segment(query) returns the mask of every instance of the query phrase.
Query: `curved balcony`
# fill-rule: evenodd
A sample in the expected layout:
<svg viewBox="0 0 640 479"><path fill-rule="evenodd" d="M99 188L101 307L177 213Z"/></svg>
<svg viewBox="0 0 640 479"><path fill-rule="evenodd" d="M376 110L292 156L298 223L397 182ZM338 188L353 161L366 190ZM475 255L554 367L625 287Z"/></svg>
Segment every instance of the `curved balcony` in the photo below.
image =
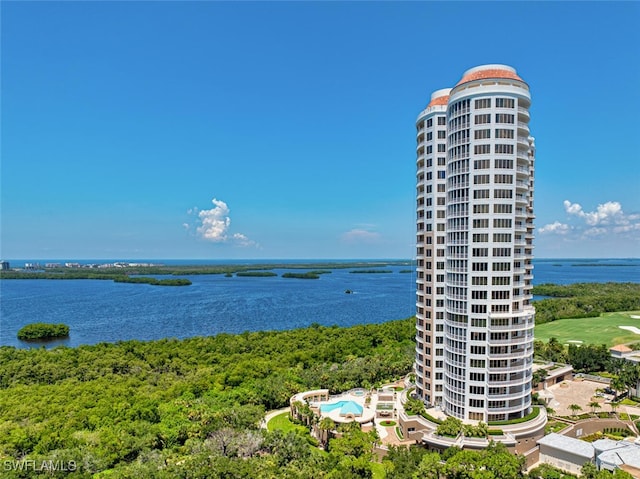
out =
<svg viewBox="0 0 640 479"><path fill-rule="evenodd" d="M444 375L449 378L450 378L461 381L465 381L465 377L464 375L460 375L453 373L447 372L445 371ZM464 368L466 366L462 365L455 365L460 368Z"/></svg>
<svg viewBox="0 0 640 479"><path fill-rule="evenodd" d="M530 115L528 110L522 107L518 107L517 112L518 110L518 121L527 122L530 120Z"/></svg>
<svg viewBox="0 0 640 479"><path fill-rule="evenodd" d="M449 391L460 394L465 394L465 389L456 387L450 384L444 383L444 387Z"/></svg>
<svg viewBox="0 0 640 479"><path fill-rule="evenodd" d="M523 377L511 379L507 379L503 381L488 381L488 387L499 387L516 386L520 386L525 385L531 382L532 377L530 376L523 375ZM522 394L531 392L531 388L524 387L523 391L515 393L513 392L508 392L502 395L505 396L520 397ZM489 394L490 398L493 395Z"/></svg>
<svg viewBox="0 0 640 479"><path fill-rule="evenodd" d="M523 349L516 351L512 352L500 353L489 353L489 357L496 359L516 359L521 358L527 355L528 353Z"/></svg>
<svg viewBox="0 0 640 479"><path fill-rule="evenodd" d="M523 323L513 324L502 326L494 326L488 325L488 332L499 332L524 331L533 330L533 324L528 323L524 322ZM497 345L503 345L501 344L494 344Z"/></svg>
<svg viewBox="0 0 640 479"><path fill-rule="evenodd" d="M524 122L518 121L517 124L518 132L518 136L529 136L529 129L528 124Z"/></svg>
<svg viewBox="0 0 640 479"><path fill-rule="evenodd" d="M504 373L513 373L526 372L531 369L531 364L526 361L522 361L521 364L513 365L509 365L505 367L491 367L487 370L489 374ZM529 379L531 379L531 375L529 373Z"/></svg>
<svg viewBox="0 0 640 479"><path fill-rule="evenodd" d="M461 355L465 355L466 353L466 349L452 347L447 344L445 344L444 347L445 351L455 354Z"/></svg>
<svg viewBox="0 0 640 479"><path fill-rule="evenodd" d="M530 400L529 404L513 406L509 407L495 408L488 407L489 414L503 414L501 413L508 414L522 412L526 412L530 407Z"/></svg>

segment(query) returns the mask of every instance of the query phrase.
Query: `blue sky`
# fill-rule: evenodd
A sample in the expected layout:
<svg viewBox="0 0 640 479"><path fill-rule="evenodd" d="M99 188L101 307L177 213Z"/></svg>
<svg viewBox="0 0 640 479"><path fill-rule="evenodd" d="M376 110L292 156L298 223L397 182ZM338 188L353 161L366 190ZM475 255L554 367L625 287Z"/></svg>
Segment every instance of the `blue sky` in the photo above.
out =
<svg viewBox="0 0 640 479"><path fill-rule="evenodd" d="M535 205L536 223L535 257L640 257L640 165L638 115L640 108L640 3L636 2L317 2L6 2L1 2L2 93L1 233L0 256L4 258L211 258L407 258L415 256L415 120L434 90L455 85L467 68L492 62L513 65L532 89L531 130L537 145Z"/></svg>

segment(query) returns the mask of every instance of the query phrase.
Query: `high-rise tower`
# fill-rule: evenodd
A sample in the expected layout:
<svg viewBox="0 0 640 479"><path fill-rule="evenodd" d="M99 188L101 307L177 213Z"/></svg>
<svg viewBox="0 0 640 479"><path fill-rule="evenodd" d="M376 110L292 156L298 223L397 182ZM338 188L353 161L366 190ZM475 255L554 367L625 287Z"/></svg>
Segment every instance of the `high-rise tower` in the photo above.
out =
<svg viewBox="0 0 640 479"><path fill-rule="evenodd" d="M530 95L528 86L511 67L503 65L484 65L467 70L455 87L434 92L427 107L417 118L417 235L416 392L428 404L441 408L448 414L464 420L496 421L523 417L531 411L534 309L531 304L532 286L534 141L529 130Z"/></svg>

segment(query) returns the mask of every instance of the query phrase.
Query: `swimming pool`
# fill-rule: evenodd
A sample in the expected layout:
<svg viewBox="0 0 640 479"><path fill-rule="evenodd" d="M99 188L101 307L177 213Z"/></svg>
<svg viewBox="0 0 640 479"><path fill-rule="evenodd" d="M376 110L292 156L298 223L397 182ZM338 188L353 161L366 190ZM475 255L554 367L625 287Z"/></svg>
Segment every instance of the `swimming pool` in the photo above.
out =
<svg viewBox="0 0 640 479"><path fill-rule="evenodd" d="M353 401L337 401L339 402L328 404L324 404L320 406L320 412L330 412L339 409L339 413L341 416L345 416L349 414L353 414L355 416L361 416L363 412L363 407L357 403Z"/></svg>

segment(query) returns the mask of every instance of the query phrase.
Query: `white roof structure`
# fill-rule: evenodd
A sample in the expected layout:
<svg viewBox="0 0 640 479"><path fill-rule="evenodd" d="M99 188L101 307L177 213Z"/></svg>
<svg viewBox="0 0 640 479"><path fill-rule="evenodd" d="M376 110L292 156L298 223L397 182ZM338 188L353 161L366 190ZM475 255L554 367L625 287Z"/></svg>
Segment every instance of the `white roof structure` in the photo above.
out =
<svg viewBox="0 0 640 479"><path fill-rule="evenodd" d="M586 442L581 440L565 436L556 433L552 433L536 441L539 445L543 445L552 448L560 450L578 456L583 457L590 460L594 458L595 454L595 450L592 444Z"/></svg>
<svg viewBox="0 0 640 479"><path fill-rule="evenodd" d="M599 454L605 451L621 447L620 446L618 441L606 438L596 440L592 444L596 450L596 454Z"/></svg>
<svg viewBox="0 0 640 479"><path fill-rule="evenodd" d="M598 455L597 460L599 467L611 470L622 465L628 465L636 468L640 468L640 445L626 441L614 441L605 439L594 442L594 447L603 451Z"/></svg>

